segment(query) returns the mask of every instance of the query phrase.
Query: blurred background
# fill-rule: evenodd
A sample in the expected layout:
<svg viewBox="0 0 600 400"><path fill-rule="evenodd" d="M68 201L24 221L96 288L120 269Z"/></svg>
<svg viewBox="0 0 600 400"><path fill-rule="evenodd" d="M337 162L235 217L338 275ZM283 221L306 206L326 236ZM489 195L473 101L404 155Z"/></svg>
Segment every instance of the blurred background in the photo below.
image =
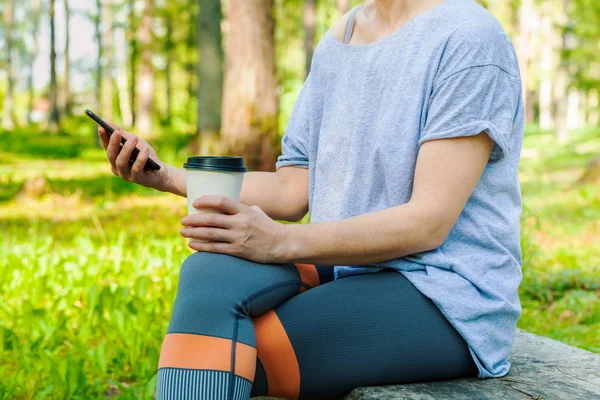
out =
<svg viewBox="0 0 600 400"><path fill-rule="evenodd" d="M180 166L190 154L242 154L253 170L272 170L294 101L306 76L314 46L340 15L361 2L351 0L0 0L0 330L0 399L77 398L152 398L160 346L174 299L179 265L190 252L179 234L179 220L186 212L186 200L130 184L112 176L93 123L82 115L85 107L149 140L164 161ZM593 0L490 0L482 2L501 22L516 47L525 89L527 125L520 172L524 202L523 222L524 278L521 290L524 311L519 327L600 353L600 128L600 3Z"/></svg>

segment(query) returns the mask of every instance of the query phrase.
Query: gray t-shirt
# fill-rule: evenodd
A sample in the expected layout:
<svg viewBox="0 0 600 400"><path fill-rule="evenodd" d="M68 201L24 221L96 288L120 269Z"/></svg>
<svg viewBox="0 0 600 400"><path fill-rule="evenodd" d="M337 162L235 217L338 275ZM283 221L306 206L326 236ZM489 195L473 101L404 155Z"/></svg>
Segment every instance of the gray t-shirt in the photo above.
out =
<svg viewBox="0 0 600 400"><path fill-rule="evenodd" d="M498 377L506 374L511 366L508 360L521 310L517 291L521 278L520 222L521 200L518 176L518 164L523 132L523 111L519 70L514 49L499 23L483 8L472 0L447 0L440 5L418 16L387 37L366 45L345 45L328 32L316 48L311 71L299 95L282 142L283 149L276 168L292 165L309 169L309 208L312 222L338 220L407 203L411 196L418 147L427 140L477 135L484 130L496 142L488 165L446 241L437 249L381 263L376 266L396 269L410 280L417 289L433 301L467 342L482 377ZM336 278L379 271L377 267L339 266L335 268Z"/></svg>

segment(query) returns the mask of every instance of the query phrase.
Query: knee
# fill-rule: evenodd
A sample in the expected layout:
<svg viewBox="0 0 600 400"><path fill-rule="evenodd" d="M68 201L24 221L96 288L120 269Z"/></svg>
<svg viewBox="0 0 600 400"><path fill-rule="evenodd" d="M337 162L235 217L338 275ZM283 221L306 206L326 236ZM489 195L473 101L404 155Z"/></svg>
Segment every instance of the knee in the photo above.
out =
<svg viewBox="0 0 600 400"><path fill-rule="evenodd" d="M196 252L186 258L181 266L178 291L180 292L190 290L196 293L203 290L217 287L219 283L232 278L236 274L235 270L238 270L246 260L240 259L229 255L203 252Z"/></svg>

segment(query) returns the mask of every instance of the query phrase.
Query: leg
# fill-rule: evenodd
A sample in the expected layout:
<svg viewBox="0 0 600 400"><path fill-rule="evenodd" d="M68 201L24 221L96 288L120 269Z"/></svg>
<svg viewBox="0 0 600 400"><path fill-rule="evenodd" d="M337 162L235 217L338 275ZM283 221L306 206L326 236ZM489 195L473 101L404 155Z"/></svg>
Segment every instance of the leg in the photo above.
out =
<svg viewBox="0 0 600 400"><path fill-rule="evenodd" d="M180 399L219 399L228 400L248 398L256 367L256 339L252 317L259 316L283 301L306 289L319 285L323 281L331 278L331 268L323 269L310 265L293 265L259 264L226 255L206 253L195 253L186 259L181 269L178 291L169 328L164 340L159 363L157 399L171 400Z"/></svg>
<svg viewBox="0 0 600 400"><path fill-rule="evenodd" d="M308 399L337 397L357 386L381 385L456 378L476 375L476 368L466 344L431 301L419 292L397 271L385 270L378 273L353 276L331 282L289 299L270 311L255 319L259 362L251 396L266 396Z"/></svg>

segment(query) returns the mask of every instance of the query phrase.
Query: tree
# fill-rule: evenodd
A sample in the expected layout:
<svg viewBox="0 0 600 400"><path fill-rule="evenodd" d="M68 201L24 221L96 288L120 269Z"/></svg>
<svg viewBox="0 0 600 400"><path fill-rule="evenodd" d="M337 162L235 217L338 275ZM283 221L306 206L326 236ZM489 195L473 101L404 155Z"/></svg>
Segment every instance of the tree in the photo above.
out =
<svg viewBox="0 0 600 400"><path fill-rule="evenodd" d="M12 52L13 48L12 32L14 19L13 0L5 0L4 14L3 17L5 33L6 59L7 84L4 102L2 122L2 127L7 130L13 129L15 124L13 112L14 101L13 97L14 93L13 60Z"/></svg>
<svg viewBox="0 0 600 400"><path fill-rule="evenodd" d="M95 34L97 45L96 71L95 94L95 99L96 103L95 107L98 111L102 109L102 70L103 72L102 63L102 54L103 46L102 42L101 19L101 15L102 5L101 0L96 0L96 12L94 20L95 30Z"/></svg>
<svg viewBox="0 0 600 400"><path fill-rule="evenodd" d="M58 101L58 93L56 69L56 58L55 11L55 0L50 0L49 3L50 30L51 34L50 42L51 46L50 59L50 67L51 71L50 76L50 94L49 99L51 108L49 126L50 131L57 132L60 128L60 117Z"/></svg>
<svg viewBox="0 0 600 400"><path fill-rule="evenodd" d="M197 45L200 53L200 57L197 66L198 87L197 92L197 113L196 132L197 136L196 151L207 152L209 144L217 135L221 127L221 113L223 90L223 56L221 26L222 15L220 2L212 0L200 0L200 11L197 15Z"/></svg>
<svg viewBox="0 0 600 400"><path fill-rule="evenodd" d="M152 28L153 0L144 0L145 7L140 30L139 31L139 40L141 48L141 56L142 60L137 90L136 132L141 136L149 137L152 132L152 118L154 79L152 61Z"/></svg>
<svg viewBox="0 0 600 400"><path fill-rule="evenodd" d="M71 115L71 99L70 76L70 8L68 2L68 0L64 0L63 5L64 5L65 19L65 39L64 62L64 76L63 99L63 111L65 115Z"/></svg>
<svg viewBox="0 0 600 400"><path fill-rule="evenodd" d="M316 0L304 0L304 17L303 19L305 31L305 38L304 43L306 59L305 62L305 72L307 76L310 70L314 48L315 27L316 19Z"/></svg>
<svg viewBox="0 0 600 400"><path fill-rule="evenodd" d="M172 113L172 101L173 97L172 74L172 67L174 63L174 51L175 45L173 39L173 17L167 8L164 15L166 29L165 48L166 57L165 68L165 86L166 108L165 117L167 126L171 127Z"/></svg>
<svg viewBox="0 0 600 400"><path fill-rule="evenodd" d="M135 0L129 0L128 4L129 8L129 29L127 33L130 52L129 56L130 78L129 85L130 83L129 95L130 99L131 119L131 125L134 125L136 121L136 107L137 105L136 100L137 78L137 68L139 52L137 37L137 31L138 25L135 8Z"/></svg>
<svg viewBox="0 0 600 400"><path fill-rule="evenodd" d="M27 84L29 96L29 100L27 117L29 125L33 122L32 118L33 114L33 104L35 95L34 92L34 84L33 80L34 76L34 64L38 50L38 38L40 19L41 0L33 0L32 9L32 34L31 47L29 59L29 64L30 64L28 80Z"/></svg>
<svg viewBox="0 0 600 400"><path fill-rule="evenodd" d="M112 115L113 109L113 94L112 73L113 61L112 52L112 0L104 0L104 2L101 6L101 11L102 41L99 45L99 55L101 58L102 65L101 74L101 113L108 118Z"/></svg>
<svg viewBox="0 0 600 400"><path fill-rule="evenodd" d="M249 167L253 169L266 170L273 170L276 152L278 101L277 86L275 74L274 22L272 14L273 0L256 0L251 2L246 0L230 0L228 9L229 31L226 37L226 64L223 99L223 113L222 136L230 151L244 156Z"/></svg>

